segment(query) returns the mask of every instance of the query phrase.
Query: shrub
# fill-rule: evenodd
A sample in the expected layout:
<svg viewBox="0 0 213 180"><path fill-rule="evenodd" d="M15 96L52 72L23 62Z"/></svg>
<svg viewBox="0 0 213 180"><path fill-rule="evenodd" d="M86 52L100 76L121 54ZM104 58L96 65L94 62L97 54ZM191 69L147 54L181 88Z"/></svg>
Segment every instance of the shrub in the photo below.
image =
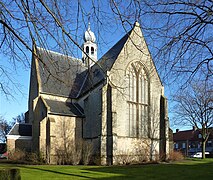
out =
<svg viewBox="0 0 213 180"><path fill-rule="evenodd" d="M72 141L61 145L63 146L58 146L56 150L57 164L62 165L78 165L81 161L84 165L88 165L90 163L92 156L93 151L93 147L91 143L84 142L83 140L80 140L76 143Z"/></svg>
<svg viewBox="0 0 213 180"><path fill-rule="evenodd" d="M0 169L0 179L3 180L21 180L20 171L20 169L17 169L14 168L10 169Z"/></svg>
<svg viewBox="0 0 213 180"><path fill-rule="evenodd" d="M17 150L9 152L9 154L8 159L14 162L15 163L33 164L41 164L45 163L45 162L42 156L41 157L41 153L35 153L31 152L31 153L23 151L24 150L17 149Z"/></svg>
<svg viewBox="0 0 213 180"><path fill-rule="evenodd" d="M80 162L82 155L82 143L80 140L78 143L74 143L73 141L68 142L70 143L66 143L61 146L57 147L56 151L57 163L57 164L62 165L78 165Z"/></svg>
<svg viewBox="0 0 213 180"><path fill-rule="evenodd" d="M72 150L71 153L71 158L72 156L71 163L74 165L78 165L80 163L82 155L82 149L81 148L77 149L79 148L74 148L73 152Z"/></svg>
<svg viewBox="0 0 213 180"><path fill-rule="evenodd" d="M133 154L127 150L122 150L124 151L119 151L118 153L114 158L115 164L122 165L126 165L133 164L135 160L135 158L134 160L135 156L130 154Z"/></svg>
<svg viewBox="0 0 213 180"><path fill-rule="evenodd" d="M11 161L16 161L21 160L21 161L25 160L26 154L25 152L19 149L17 149L17 150L9 152L8 159L13 160Z"/></svg>
<svg viewBox="0 0 213 180"><path fill-rule="evenodd" d="M45 163L45 161L41 154L42 153L36 153L32 152L30 153L26 153L25 156L25 161L32 162L30 163L37 164L41 164Z"/></svg>
<svg viewBox="0 0 213 180"><path fill-rule="evenodd" d="M184 158L183 154L181 152L177 151L170 151L169 158L169 160L174 161L183 160Z"/></svg>
<svg viewBox="0 0 213 180"><path fill-rule="evenodd" d="M93 151L93 147L91 143L84 142L83 145L82 160L82 161L84 165L88 165L90 163L92 156Z"/></svg>

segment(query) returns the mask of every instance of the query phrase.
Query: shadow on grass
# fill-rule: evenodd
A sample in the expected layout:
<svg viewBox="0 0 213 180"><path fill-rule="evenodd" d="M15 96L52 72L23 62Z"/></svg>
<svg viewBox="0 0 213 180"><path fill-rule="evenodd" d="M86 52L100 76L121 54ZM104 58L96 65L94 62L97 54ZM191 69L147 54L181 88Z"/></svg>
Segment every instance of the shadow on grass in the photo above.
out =
<svg viewBox="0 0 213 180"><path fill-rule="evenodd" d="M51 173L52 175L52 173L56 175L57 178L57 175L63 175L69 177L71 178L69 179L72 179L76 177L81 178L91 179L92 178L83 175L79 175L80 173L77 174L76 172L76 174L72 173L67 173L59 171L49 169L40 168L40 166L29 166L19 165L21 166L16 166L21 168L24 169L22 168L28 169L41 171ZM48 168L48 167L47 165L46 167ZM49 166L49 168L50 167L52 166Z"/></svg>
<svg viewBox="0 0 213 180"><path fill-rule="evenodd" d="M176 163L165 164L154 164L140 165L118 166L56 166L46 165L42 166L38 165L18 165L6 164L0 167L17 167L21 169L21 174L23 175L23 179L105 179L111 179L115 180L120 179L135 179L156 180L154 179L161 180L183 180L188 179L195 180L206 179L204 180L213 179L213 159L209 160L195 160L191 159L191 160L184 161Z"/></svg>
<svg viewBox="0 0 213 180"><path fill-rule="evenodd" d="M203 179L207 180L209 179L213 179L213 161L211 162L206 162L200 163L196 161L194 163L190 163L184 162L186 163L172 164L163 164L143 165L121 166L115 166L92 168L84 169L88 171L111 174L114 174L114 176L107 177L103 178L103 177L98 178L98 177L95 179L140 179L151 180L155 179L160 180L166 180L170 179L175 180L182 180L189 179L198 180Z"/></svg>

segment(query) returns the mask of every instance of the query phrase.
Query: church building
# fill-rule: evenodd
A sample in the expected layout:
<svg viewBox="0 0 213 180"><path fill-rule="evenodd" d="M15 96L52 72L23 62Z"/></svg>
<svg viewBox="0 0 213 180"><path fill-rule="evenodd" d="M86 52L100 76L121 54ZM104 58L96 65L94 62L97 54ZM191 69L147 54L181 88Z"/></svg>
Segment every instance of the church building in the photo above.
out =
<svg viewBox="0 0 213 180"><path fill-rule="evenodd" d="M167 105L167 101L164 95L164 88L161 81L142 33L140 25L137 21L131 30L125 35L110 49L98 60L97 55L98 48L96 42L96 38L89 25L84 35L82 59L78 59L34 46L34 52L32 56L29 99L28 105L29 109L27 113L26 123L15 125L17 130L16 139L14 139L14 134L8 134L8 147L10 150L20 148L30 149L30 151L40 153L47 163L52 164L64 164L68 163L77 164L81 161L94 162L105 165L130 163L154 160L162 157L167 158L169 151L169 127ZM27 138L27 144L25 138L19 139L22 137L19 133L18 127L26 126L27 123L31 129L31 134ZM17 139L24 142L16 144ZM12 128L11 132L15 133ZM23 143L26 147L22 147Z"/></svg>

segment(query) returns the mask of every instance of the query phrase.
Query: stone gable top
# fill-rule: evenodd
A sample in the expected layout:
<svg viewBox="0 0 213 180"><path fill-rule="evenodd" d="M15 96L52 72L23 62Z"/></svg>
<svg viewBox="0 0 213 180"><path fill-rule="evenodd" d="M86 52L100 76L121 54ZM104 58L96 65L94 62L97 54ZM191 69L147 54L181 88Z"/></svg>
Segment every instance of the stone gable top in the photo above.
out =
<svg viewBox="0 0 213 180"><path fill-rule="evenodd" d="M113 67L113 66L127 43L127 42L131 42L132 44L136 43L134 41L136 40L140 42L142 41L144 44L144 46L147 50L149 55L152 56L151 55L144 39L142 33L140 26L141 25L137 22L136 21L132 29L123 36L118 42L101 57L97 63L93 65L90 69L85 72L87 72L87 76L85 82L84 82L80 92L79 95L82 95L86 93L104 81L107 77L107 71L110 71ZM152 59L151 57L151 63L152 61L153 65L153 66L161 84L162 84L161 80L158 74L154 63ZM137 35L133 37L130 37L134 35ZM139 38L140 40L137 39ZM139 48L141 47L136 47Z"/></svg>

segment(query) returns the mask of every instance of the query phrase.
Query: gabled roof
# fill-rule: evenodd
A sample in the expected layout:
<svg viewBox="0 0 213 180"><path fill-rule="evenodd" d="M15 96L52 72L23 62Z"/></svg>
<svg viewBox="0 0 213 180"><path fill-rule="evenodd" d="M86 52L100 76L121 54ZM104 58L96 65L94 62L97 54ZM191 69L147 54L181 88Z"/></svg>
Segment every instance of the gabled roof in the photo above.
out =
<svg viewBox="0 0 213 180"><path fill-rule="evenodd" d="M48 107L49 113L51 113L61 115L75 116L82 117L84 116L84 112L82 108L76 103L66 102L51 100L47 99L43 99Z"/></svg>
<svg viewBox="0 0 213 180"><path fill-rule="evenodd" d="M37 73L39 77L39 83L41 91L46 93L51 94L69 97L73 98L77 95L80 88L85 75L81 73L87 69L85 67L80 60L54 52L42 49L43 48L37 48L37 54L39 58L38 60L38 64Z"/></svg>
<svg viewBox="0 0 213 180"><path fill-rule="evenodd" d="M16 123L12 128L8 134L9 135L25 136L32 136L32 126L33 125L29 124Z"/></svg>

